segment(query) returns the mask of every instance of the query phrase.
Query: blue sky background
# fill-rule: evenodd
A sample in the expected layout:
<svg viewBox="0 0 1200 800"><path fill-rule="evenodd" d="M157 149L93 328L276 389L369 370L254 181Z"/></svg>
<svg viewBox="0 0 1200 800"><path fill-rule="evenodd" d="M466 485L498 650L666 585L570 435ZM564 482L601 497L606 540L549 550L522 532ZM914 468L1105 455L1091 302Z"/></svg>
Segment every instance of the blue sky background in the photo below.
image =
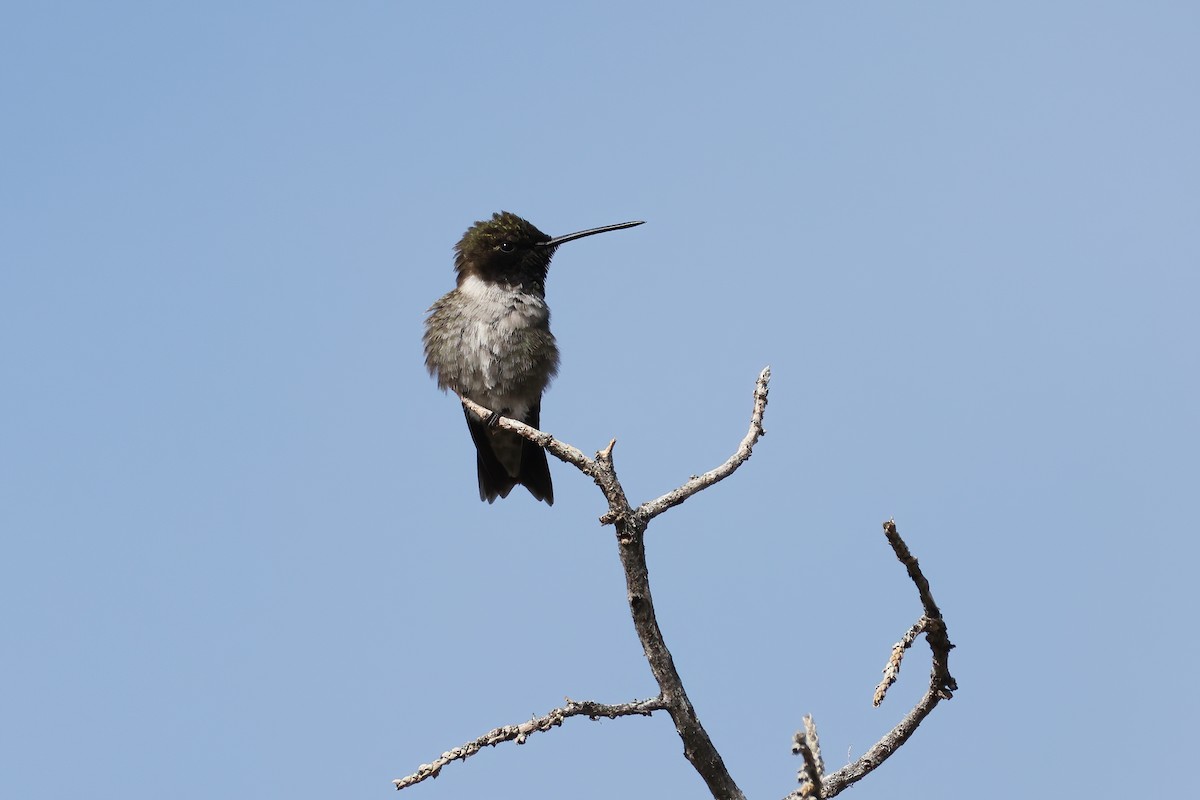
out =
<svg viewBox="0 0 1200 800"><path fill-rule="evenodd" d="M564 246L547 283L565 366L544 401L543 427L590 453L617 436L616 462L632 501L653 498L726 457L746 429L755 375L767 363L775 371L765 440L738 475L655 521L648 546L660 620L699 714L748 797L781 797L796 786L790 735L813 712L831 769L862 753L909 708L927 681L923 641L881 710L869 703L891 645L921 613L914 590L883 540L879 523L892 515L928 573L958 646L951 665L962 689L854 797L980 798L1194 793L1196 544L1200 170L1200 12L1193 3L610 3L32 3L8 6L0 26L0 260L0 509L3 634L0 759L6 796L24 798L390 797L392 780L470 738L578 698L613 703L656 693L629 619L611 530L595 523L606 506L591 482L554 461L557 504L548 509L521 491L492 507L477 501L472 448L458 406L424 374L420 338L425 308L453 285L451 247L469 223L505 208L553 234L635 218L646 226ZM598 722L583 721L453 766L406 797L705 797L666 716Z"/></svg>

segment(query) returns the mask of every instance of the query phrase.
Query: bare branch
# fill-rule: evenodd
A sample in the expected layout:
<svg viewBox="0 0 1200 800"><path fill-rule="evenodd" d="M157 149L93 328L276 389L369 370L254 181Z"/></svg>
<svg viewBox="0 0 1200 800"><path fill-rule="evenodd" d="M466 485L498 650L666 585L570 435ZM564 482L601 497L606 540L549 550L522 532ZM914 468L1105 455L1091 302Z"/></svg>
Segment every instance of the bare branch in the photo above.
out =
<svg viewBox="0 0 1200 800"><path fill-rule="evenodd" d="M456 760L465 760L487 746L494 746L511 740L523 745L531 733L548 730L561 725L564 720L570 717L584 715L593 720L603 717L612 718L635 715L649 716L655 711L666 709L661 696L656 698L613 705L603 704L591 701L576 702L568 699L566 706L554 709L542 717L535 717L528 722L497 728L472 741L445 753L431 763L420 765L417 772L393 782L397 790L403 789L439 775L443 767Z"/></svg>
<svg viewBox="0 0 1200 800"><path fill-rule="evenodd" d="M463 406L483 421L493 420L498 427L514 432L546 450L559 459L574 466L594 480L609 502L610 510L599 519L602 524L615 524L620 517L636 515L643 519L641 527L660 514L729 476L749 459L756 443L766 433L762 423L768 399L770 368L766 366L758 377L754 392L754 405L748 432L728 460L716 468L693 478L681 486L654 500L644 503L635 510L631 507L617 478L612 462L612 451L616 440L611 440L605 449L597 453L595 460L589 459L580 450L520 421L502 416L494 416L493 411L465 397L459 396Z"/></svg>
<svg viewBox="0 0 1200 800"><path fill-rule="evenodd" d="M861 758L826 777L823 798L832 798L863 778L878 767L907 741L941 699L937 692L929 691L903 719L865 754ZM802 796L797 791L787 796L788 800L799 800Z"/></svg>
<svg viewBox="0 0 1200 800"><path fill-rule="evenodd" d="M766 433L762 423L768 399L768 391L771 374L770 368L766 366L759 375L754 392L754 403L749 430L733 454L720 466L701 475L692 477L688 482L654 500L644 503L635 512L648 521L672 507L679 505L696 493L711 486L729 476L749 458L758 439Z"/></svg>
<svg viewBox="0 0 1200 800"><path fill-rule="evenodd" d="M921 699L892 730L884 736L858 760L827 776L820 797L832 798L877 768L911 737L921 723L943 699L950 699L958 685L947 669L949 652L954 646L949 640L945 623L933 598L928 581L920 570L919 564L899 535L893 519L883 524L885 534L898 558L905 566L911 579L917 587L924 611L923 617L906 634L905 639L914 638L923 631L932 652L932 666L929 688ZM901 653L907 647L904 640L895 646L888 666L899 668L898 648ZM888 672L885 668L885 680L876 691L876 699L882 700L880 689L886 692ZM798 790L787 795L786 800L800 800L805 796Z"/></svg>
<svg viewBox="0 0 1200 800"><path fill-rule="evenodd" d="M495 424L500 428L514 432L544 449L564 462L574 465L584 473L590 476L594 474L595 466L579 449L558 440L550 434L539 430L520 421L499 415ZM459 396L463 406L474 414L482 421L488 421L492 416L492 411L467 398Z"/></svg>
<svg viewBox="0 0 1200 800"><path fill-rule="evenodd" d="M602 524L612 524L618 516L631 513L622 488L616 478L615 470L612 465L612 453L616 440L611 440L604 450L597 453L595 460L589 459L578 449L518 420L498 415L494 424L503 429L512 431L546 450L563 462L573 465L584 474L592 478L609 502L609 511L599 519ZM482 421L489 421L493 419L492 411L467 398L459 396L463 406Z"/></svg>

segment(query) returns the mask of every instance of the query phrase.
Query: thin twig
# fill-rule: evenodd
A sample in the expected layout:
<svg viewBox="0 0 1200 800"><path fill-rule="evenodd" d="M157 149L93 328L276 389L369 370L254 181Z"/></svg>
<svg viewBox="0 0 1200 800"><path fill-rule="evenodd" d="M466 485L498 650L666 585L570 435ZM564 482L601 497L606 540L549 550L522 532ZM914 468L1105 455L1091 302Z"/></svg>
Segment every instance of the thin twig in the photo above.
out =
<svg viewBox="0 0 1200 800"><path fill-rule="evenodd" d="M900 536L893 518L882 524L885 534L897 557L905 566L910 578L917 587L924 610L925 616L931 619L942 620L942 615L932 596L929 583L920 568L919 563Z"/></svg>
<svg viewBox="0 0 1200 800"><path fill-rule="evenodd" d="M742 464L750 458L755 444L766 433L762 423L768 400L769 383L771 375L770 368L766 366L759 375L754 392L754 403L749 430L733 454L723 464L701 475L693 477L681 486L651 501L644 503L638 508L636 513L648 521L669 509L682 503L693 495L731 475Z"/></svg>
<svg viewBox="0 0 1200 800"><path fill-rule="evenodd" d="M824 764L820 753L819 740L815 724L811 715L803 717L804 731L795 733L793 743L793 752L801 755L805 763L798 776L801 784L798 790L803 798L821 798L823 790Z"/></svg>
<svg viewBox="0 0 1200 800"><path fill-rule="evenodd" d="M872 704L877 707L882 703L888 690L897 681L904 654L911 646L919 634L925 630L926 619L924 616L907 631L902 639L893 646L893 650L883 671L884 678L876 688Z"/></svg>
<svg viewBox="0 0 1200 800"><path fill-rule="evenodd" d="M446 752L429 764L422 764L414 774L393 781L396 789L400 790L438 776L443 767L456 760L465 760L487 746L494 746L510 740L522 745L531 733L548 730L561 725L564 720L571 717L585 715L593 720L603 717L612 718L635 715L650 716L654 711L665 710L665 704L661 697L612 705L588 701L568 701L564 707L554 709L542 717L536 717L524 723L497 728L478 738L452 750Z"/></svg>

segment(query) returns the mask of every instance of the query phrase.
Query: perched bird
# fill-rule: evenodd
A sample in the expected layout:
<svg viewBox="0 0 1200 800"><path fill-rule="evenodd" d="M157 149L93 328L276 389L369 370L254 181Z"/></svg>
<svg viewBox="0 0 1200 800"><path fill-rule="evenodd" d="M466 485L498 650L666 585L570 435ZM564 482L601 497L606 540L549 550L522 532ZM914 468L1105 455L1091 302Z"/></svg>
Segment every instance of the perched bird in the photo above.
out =
<svg viewBox="0 0 1200 800"><path fill-rule="evenodd" d="M553 488L544 450L513 433L495 427L501 415L539 428L542 395L557 371L560 355L549 327L550 313L545 298L545 282L550 261L559 245L582 237L643 224L635 221L600 227L552 238L515 214L501 211L469 228L454 249L457 286L430 307L423 339L427 368L442 390L451 390L493 411L493 417L483 422L464 409L467 422L477 453L477 468L480 499L491 503L498 497L507 497L514 486L522 483L536 499L553 504Z"/></svg>

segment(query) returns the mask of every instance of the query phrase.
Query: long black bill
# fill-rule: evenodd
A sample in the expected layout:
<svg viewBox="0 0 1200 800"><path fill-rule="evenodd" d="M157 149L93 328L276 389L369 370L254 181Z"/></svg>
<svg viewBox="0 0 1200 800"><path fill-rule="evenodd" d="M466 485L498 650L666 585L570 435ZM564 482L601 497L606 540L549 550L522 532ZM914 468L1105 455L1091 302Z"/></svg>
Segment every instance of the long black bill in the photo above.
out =
<svg viewBox="0 0 1200 800"><path fill-rule="evenodd" d="M555 247L563 243L595 234L628 228L644 224L644 221L631 221L589 229L553 238L546 242L540 243L539 246L548 247Z"/></svg>

